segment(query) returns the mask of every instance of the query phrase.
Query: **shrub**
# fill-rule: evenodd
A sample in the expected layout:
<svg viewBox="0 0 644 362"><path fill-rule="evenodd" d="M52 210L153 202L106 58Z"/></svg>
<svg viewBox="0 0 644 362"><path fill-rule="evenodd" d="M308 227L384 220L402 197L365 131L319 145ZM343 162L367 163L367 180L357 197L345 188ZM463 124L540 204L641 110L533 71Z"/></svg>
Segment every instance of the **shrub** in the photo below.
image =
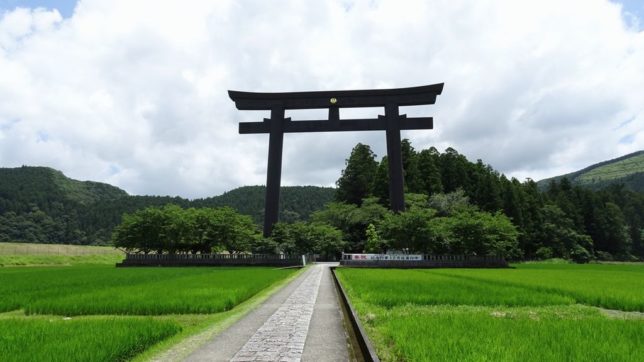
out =
<svg viewBox="0 0 644 362"><path fill-rule="evenodd" d="M540 247L535 253L536 258L540 260L544 260L549 259L553 257L553 252L552 248L548 247Z"/></svg>
<svg viewBox="0 0 644 362"><path fill-rule="evenodd" d="M573 248L570 252L570 258L577 263L587 263L591 260L592 256L589 251L582 247L582 246L577 245L573 247Z"/></svg>

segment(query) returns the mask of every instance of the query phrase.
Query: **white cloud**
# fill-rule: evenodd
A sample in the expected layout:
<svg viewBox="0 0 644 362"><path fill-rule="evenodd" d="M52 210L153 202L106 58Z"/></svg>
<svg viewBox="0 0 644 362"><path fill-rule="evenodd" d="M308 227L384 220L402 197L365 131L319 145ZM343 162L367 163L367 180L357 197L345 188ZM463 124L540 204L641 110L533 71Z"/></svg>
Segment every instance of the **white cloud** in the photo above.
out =
<svg viewBox="0 0 644 362"><path fill-rule="evenodd" d="M445 82L445 88L436 105L421 110L435 118L435 131L404 131L417 149L433 146L442 149L450 145L473 159L480 159L513 176L539 178L577 169L592 163L644 148L644 33L624 22L619 5L604 0L554 1L287 1L134 1L81 0L71 18L63 19L57 11L19 9L3 13L0 21L0 165L7 167L25 164L52 166L75 178L111 182L135 194L168 194L202 198L242 185L265 182L267 135L237 135L238 121L259 121L265 114L236 111L225 90L231 89L254 91L295 91L409 86ZM379 157L385 154L384 133L337 133L285 136L283 184L334 184L353 145L358 142L371 143Z"/></svg>

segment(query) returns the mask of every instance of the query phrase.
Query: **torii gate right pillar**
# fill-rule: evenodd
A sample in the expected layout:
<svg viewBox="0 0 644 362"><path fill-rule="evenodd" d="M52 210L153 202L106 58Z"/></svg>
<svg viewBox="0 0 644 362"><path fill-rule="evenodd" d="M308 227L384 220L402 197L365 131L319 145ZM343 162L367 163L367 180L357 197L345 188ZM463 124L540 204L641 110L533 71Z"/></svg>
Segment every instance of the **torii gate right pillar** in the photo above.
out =
<svg viewBox="0 0 644 362"><path fill-rule="evenodd" d="M404 181L402 160L399 112L398 104L387 104L385 107L386 129L386 139L388 162L390 207L392 211L397 212L405 211L404 194Z"/></svg>

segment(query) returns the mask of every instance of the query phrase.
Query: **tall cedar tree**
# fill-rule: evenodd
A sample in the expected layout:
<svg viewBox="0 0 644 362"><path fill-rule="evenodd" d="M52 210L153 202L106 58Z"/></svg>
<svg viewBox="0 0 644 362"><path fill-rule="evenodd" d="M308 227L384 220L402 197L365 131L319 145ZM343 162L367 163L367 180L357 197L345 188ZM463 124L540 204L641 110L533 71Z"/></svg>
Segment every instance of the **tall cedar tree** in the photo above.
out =
<svg viewBox="0 0 644 362"><path fill-rule="evenodd" d="M337 187L336 196L337 201L344 202L357 205L361 205L363 199L372 194L373 188L373 180L379 164L374 160L376 156L368 145L358 143L353 149L349 158L346 162L346 167L342 172L341 176L336 183Z"/></svg>
<svg viewBox="0 0 644 362"><path fill-rule="evenodd" d="M439 158L440 154L433 146L429 149L423 150L418 154L418 166L420 189L414 192L426 194L430 196L439 193L443 192L443 187L441 179L441 175L438 167L440 160Z"/></svg>
<svg viewBox="0 0 644 362"><path fill-rule="evenodd" d="M377 168L372 187L373 191L373 196L377 198L380 204L389 207L389 181L388 160L387 156L384 156L379 164Z"/></svg>
<svg viewBox="0 0 644 362"><path fill-rule="evenodd" d="M421 188L421 181L419 177L418 160L418 155L408 139L403 139L401 142L401 150L404 175L404 184L406 192L419 193Z"/></svg>

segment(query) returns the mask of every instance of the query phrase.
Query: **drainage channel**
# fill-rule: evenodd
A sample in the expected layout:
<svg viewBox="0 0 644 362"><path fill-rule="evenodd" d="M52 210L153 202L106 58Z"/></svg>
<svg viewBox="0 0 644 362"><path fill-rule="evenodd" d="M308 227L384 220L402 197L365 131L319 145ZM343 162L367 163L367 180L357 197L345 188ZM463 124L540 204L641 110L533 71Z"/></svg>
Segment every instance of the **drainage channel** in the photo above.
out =
<svg viewBox="0 0 644 362"><path fill-rule="evenodd" d="M344 325L349 339L351 356L353 360L360 362L380 362L374 348L358 318L357 314L350 302L344 288L340 283L335 273L336 267L330 267L343 315Z"/></svg>

